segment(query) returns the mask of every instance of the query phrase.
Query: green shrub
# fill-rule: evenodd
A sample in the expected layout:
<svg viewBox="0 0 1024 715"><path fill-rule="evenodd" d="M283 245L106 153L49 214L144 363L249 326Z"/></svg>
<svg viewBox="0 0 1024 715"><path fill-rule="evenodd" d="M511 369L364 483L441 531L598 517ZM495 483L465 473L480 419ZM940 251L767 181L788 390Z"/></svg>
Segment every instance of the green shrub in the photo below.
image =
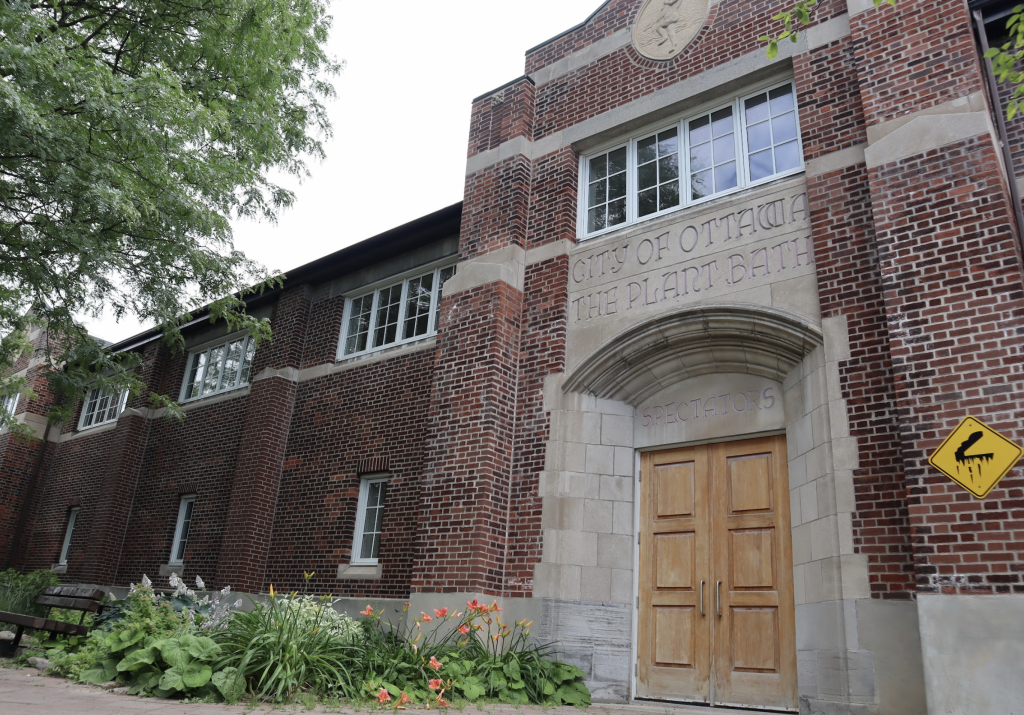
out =
<svg viewBox="0 0 1024 715"><path fill-rule="evenodd" d="M280 597L271 589L270 598L247 612L235 612L224 630L213 633L213 637L221 648L221 656L216 665L217 670L234 669L256 696L284 702L304 691L327 695L338 692L350 697L358 693L358 682L352 678L351 665L360 660L364 651L355 624L345 625L344 620L352 621L335 611L328 597L312 599L294 594L288 597Z"/></svg>
<svg viewBox="0 0 1024 715"><path fill-rule="evenodd" d="M39 570L24 575L14 569L9 569L0 573L0 611L39 616L43 615L45 608L37 606L34 602L44 588L58 585L58 576L49 570Z"/></svg>

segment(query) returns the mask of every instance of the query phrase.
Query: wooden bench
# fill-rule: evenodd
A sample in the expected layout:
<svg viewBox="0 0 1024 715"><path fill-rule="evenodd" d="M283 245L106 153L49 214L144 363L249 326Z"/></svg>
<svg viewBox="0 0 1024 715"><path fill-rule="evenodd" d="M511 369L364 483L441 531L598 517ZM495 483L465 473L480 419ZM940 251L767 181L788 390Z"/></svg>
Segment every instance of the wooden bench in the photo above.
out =
<svg viewBox="0 0 1024 715"><path fill-rule="evenodd" d="M58 608L82 611L82 615L78 624L26 615L0 611L0 623L10 623L17 627L15 638L12 643L0 641L0 655L14 655L26 628L68 635L85 636L89 630L83 623L86 613L98 613L102 608L103 591L98 589L58 586L45 588L36 600L36 605L47 606L47 617L53 608Z"/></svg>

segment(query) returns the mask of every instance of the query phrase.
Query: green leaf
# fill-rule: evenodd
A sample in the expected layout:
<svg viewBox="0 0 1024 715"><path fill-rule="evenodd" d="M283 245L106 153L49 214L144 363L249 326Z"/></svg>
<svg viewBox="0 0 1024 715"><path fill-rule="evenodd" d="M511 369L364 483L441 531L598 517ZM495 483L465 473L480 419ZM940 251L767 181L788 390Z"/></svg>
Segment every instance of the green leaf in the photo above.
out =
<svg viewBox="0 0 1024 715"><path fill-rule="evenodd" d="M162 642L160 646L160 652L163 659L169 666L183 668L193 659L181 639L169 639ZM187 636L182 637L187 639Z"/></svg>
<svg viewBox="0 0 1024 715"><path fill-rule="evenodd" d="M187 688L184 678L186 666L175 666L164 672L159 682L159 690L174 691L180 692Z"/></svg>
<svg viewBox="0 0 1024 715"><path fill-rule="evenodd" d="M518 661L514 659L510 659L503 667L504 674L511 680L519 680L521 677L521 673Z"/></svg>
<svg viewBox="0 0 1024 715"><path fill-rule="evenodd" d="M232 667L228 667L212 675L211 681L227 703L234 703L241 699L245 693L245 681L236 668Z"/></svg>
<svg viewBox="0 0 1024 715"><path fill-rule="evenodd" d="M769 44L767 50L767 56L769 60L774 60L778 55L778 44L776 40L772 40Z"/></svg>
<svg viewBox="0 0 1024 715"><path fill-rule="evenodd" d="M583 683L579 682L562 684L555 693L555 697L562 702L569 705L584 706L589 706L591 702L590 692Z"/></svg>
<svg viewBox="0 0 1024 715"><path fill-rule="evenodd" d="M117 671L133 671L145 665L153 665L159 653L159 648L152 647L137 649L130 653L117 664Z"/></svg>
<svg viewBox="0 0 1024 715"><path fill-rule="evenodd" d="M183 644L187 649L189 654L197 659L205 660L217 654L220 648L215 641L208 637L202 636L187 636L188 640L186 643L183 636Z"/></svg>
<svg viewBox="0 0 1024 715"><path fill-rule="evenodd" d="M200 688L210 682L212 674L212 669L209 665L199 662L193 661L185 667L182 677L185 686L190 689Z"/></svg>
<svg viewBox="0 0 1024 715"><path fill-rule="evenodd" d="M462 692L464 698L472 702L485 694L486 690L480 679L475 676L469 676L456 683Z"/></svg>
<svg viewBox="0 0 1024 715"><path fill-rule="evenodd" d="M111 681L117 676L118 672L117 666L120 659L108 658L97 662L94 666L83 672L79 678L81 682L92 684L102 684Z"/></svg>

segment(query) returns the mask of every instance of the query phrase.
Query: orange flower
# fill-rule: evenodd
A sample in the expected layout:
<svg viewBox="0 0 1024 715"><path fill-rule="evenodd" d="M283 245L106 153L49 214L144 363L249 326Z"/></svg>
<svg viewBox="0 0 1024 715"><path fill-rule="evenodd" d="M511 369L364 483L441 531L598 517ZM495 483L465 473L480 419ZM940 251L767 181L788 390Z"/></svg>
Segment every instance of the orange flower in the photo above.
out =
<svg viewBox="0 0 1024 715"><path fill-rule="evenodd" d="M433 690L437 690L441 688L444 682L440 679L431 679L428 685L429 689Z"/></svg>
<svg viewBox="0 0 1024 715"><path fill-rule="evenodd" d="M441 609L434 609L435 616L439 619L443 619L443 618L447 617L449 608L445 607Z"/></svg>
<svg viewBox="0 0 1024 715"><path fill-rule="evenodd" d="M482 608L486 609L486 606L482 606L476 598L471 601L467 601L467 607L471 613L472 612L479 610Z"/></svg>
<svg viewBox="0 0 1024 715"><path fill-rule="evenodd" d="M442 698L444 697L438 696L437 701L438 706L446 708L450 707L449 703Z"/></svg>
<svg viewBox="0 0 1024 715"><path fill-rule="evenodd" d="M478 631L483 630L483 626L482 626L479 624L473 624L473 628Z"/></svg>
<svg viewBox="0 0 1024 715"><path fill-rule="evenodd" d="M500 612L504 610L500 607L499 607L496 601L496 599L492 604L490 608L491 611L496 611Z"/></svg>
<svg viewBox="0 0 1024 715"><path fill-rule="evenodd" d="M363 616L369 617L373 615L373 611L372 606L368 604L365 610L360 612Z"/></svg>
<svg viewBox="0 0 1024 715"><path fill-rule="evenodd" d="M467 625L463 625L458 628L459 632L463 634L464 635L468 634L470 631L470 627Z"/></svg>
<svg viewBox="0 0 1024 715"><path fill-rule="evenodd" d="M433 619L428 615L424 612L421 612L422 619L419 619L423 622L431 622Z"/></svg>
<svg viewBox="0 0 1024 715"><path fill-rule="evenodd" d="M377 695L379 703L383 704L383 703L391 701L391 697L386 688L382 687Z"/></svg>
<svg viewBox="0 0 1024 715"><path fill-rule="evenodd" d="M269 594L272 599L275 595L275 592L273 584L270 585Z"/></svg>
<svg viewBox="0 0 1024 715"><path fill-rule="evenodd" d="M437 671L444 665L437 660L435 656L431 656L431 658L428 665L436 671Z"/></svg>
<svg viewBox="0 0 1024 715"><path fill-rule="evenodd" d="M409 702L410 702L410 700L408 696L403 691L400 695L400 699L398 705L403 705Z"/></svg>

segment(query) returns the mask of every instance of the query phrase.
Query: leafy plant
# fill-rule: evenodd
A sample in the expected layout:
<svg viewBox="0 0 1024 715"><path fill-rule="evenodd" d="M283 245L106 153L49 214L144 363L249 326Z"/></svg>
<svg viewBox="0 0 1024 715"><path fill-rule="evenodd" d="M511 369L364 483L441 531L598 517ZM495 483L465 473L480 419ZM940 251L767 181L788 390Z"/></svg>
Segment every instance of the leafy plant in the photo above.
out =
<svg viewBox="0 0 1024 715"><path fill-rule="evenodd" d="M793 44L798 41L800 32L799 28L810 24L813 16L822 5L822 0L778 0L789 5L789 9L781 11L772 17L773 20L782 24L785 29L777 36L763 36L758 38L759 41L767 43L767 55L769 59L774 59L778 56L780 42L788 38ZM873 0L874 7L879 7L884 4L895 6L897 0Z"/></svg>
<svg viewBox="0 0 1024 715"><path fill-rule="evenodd" d="M339 635L338 616L327 596L312 601L306 600L295 593L281 598L271 587L270 598L265 602L256 604L253 610L235 612L225 629L212 635L221 648L221 656L216 664L216 670L235 669L236 676L244 679L250 689L260 697L283 703L303 690L323 695L338 692L350 697L357 694L357 682L352 675L352 667L365 653L354 628L349 629L350 635Z"/></svg>
<svg viewBox="0 0 1024 715"><path fill-rule="evenodd" d="M35 601L43 589L59 584L58 577L51 570L39 570L24 574L14 569L9 569L0 573L0 611L30 615L43 615L44 607L36 606Z"/></svg>

